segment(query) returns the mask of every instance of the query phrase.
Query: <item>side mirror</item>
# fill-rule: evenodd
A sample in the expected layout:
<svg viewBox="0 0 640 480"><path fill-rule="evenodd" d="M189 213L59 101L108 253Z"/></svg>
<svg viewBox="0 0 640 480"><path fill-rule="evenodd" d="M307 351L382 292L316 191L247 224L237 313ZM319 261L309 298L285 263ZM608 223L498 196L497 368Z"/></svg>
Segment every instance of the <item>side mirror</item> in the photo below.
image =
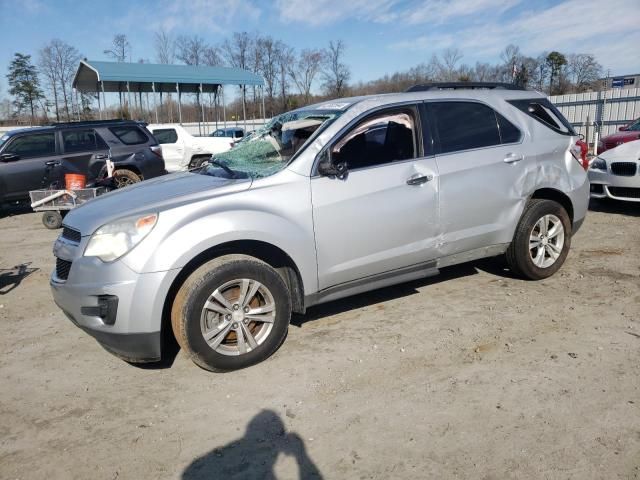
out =
<svg viewBox="0 0 640 480"><path fill-rule="evenodd" d="M10 153L0 154L0 161L5 162L10 162L15 161L20 159L19 155Z"/></svg>
<svg viewBox="0 0 640 480"><path fill-rule="evenodd" d="M626 126L622 126L621 128L620 126L618 130L621 131L625 131L627 130Z"/></svg>
<svg viewBox="0 0 640 480"><path fill-rule="evenodd" d="M327 154L323 159L318 165L318 173L323 176L335 177L343 181L347 176L348 170L348 166L346 162L340 162L335 164L331 163L331 162Z"/></svg>

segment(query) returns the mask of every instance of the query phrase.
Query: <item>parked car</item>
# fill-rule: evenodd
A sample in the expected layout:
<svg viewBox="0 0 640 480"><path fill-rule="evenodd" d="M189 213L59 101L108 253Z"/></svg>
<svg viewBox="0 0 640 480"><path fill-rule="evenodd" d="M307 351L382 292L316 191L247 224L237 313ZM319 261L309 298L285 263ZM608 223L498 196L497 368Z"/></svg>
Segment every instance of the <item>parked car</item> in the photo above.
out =
<svg viewBox="0 0 640 480"><path fill-rule="evenodd" d="M598 144L598 154L602 153L608 150L616 147L624 143L634 141L640 139L640 117L638 119L625 126L619 128L619 132L606 136L602 137Z"/></svg>
<svg viewBox="0 0 640 480"><path fill-rule="evenodd" d="M0 203L28 199L30 190L64 186L64 173L78 173L86 175L88 183L94 182L106 174L105 162L110 150L115 166L114 175L116 186L120 187L164 174L165 168L161 148L143 125L132 121L110 120L61 123L50 126L12 130L0 138Z"/></svg>
<svg viewBox="0 0 640 480"><path fill-rule="evenodd" d="M212 154L222 153L230 149L234 142L228 138L218 137L197 137L190 134L183 126L174 124L151 124L148 127L162 147L167 171L173 172L201 166L202 163L210 158Z"/></svg>
<svg viewBox="0 0 640 480"><path fill-rule="evenodd" d="M525 279L543 279L555 273L566 260L572 237L584 221L589 199L589 182L575 150L578 137L566 120L545 97L533 91L498 89L435 90L424 86L413 92L342 99L305 107L276 118L228 152L214 156L203 168L155 180L101 197L71 212L65 219L65 229L54 245L56 264L50 282L55 300L72 322L96 338L106 349L130 361L152 361L161 358L163 335L173 335L194 362L205 369L228 370L245 367L268 358L284 340L292 312L303 314L308 307L359 293L437 274L440 268L485 257L505 254L512 271Z"/></svg>
<svg viewBox="0 0 640 480"><path fill-rule="evenodd" d="M224 137L232 139L232 143L235 144L243 139L245 135L245 132L243 128L235 127L228 127L226 128L218 129L213 132L208 136L213 137Z"/></svg>
<svg viewBox="0 0 640 480"><path fill-rule="evenodd" d="M591 197L599 199L606 198L635 202L640 202L640 139L622 144L601 154L593 160L590 166L589 175L591 186Z"/></svg>

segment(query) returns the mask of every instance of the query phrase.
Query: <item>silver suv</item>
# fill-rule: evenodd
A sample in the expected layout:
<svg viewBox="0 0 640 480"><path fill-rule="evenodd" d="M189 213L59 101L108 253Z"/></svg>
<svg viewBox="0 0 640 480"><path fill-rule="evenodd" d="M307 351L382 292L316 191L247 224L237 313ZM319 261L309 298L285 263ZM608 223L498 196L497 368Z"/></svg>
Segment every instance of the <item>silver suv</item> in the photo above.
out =
<svg viewBox="0 0 640 480"><path fill-rule="evenodd" d="M252 365L270 356L284 340L292 312L302 313L312 305L436 274L440 268L480 258L505 254L512 271L527 279L543 279L555 273L566 260L572 236L585 219L590 187L581 163L576 134L559 112L539 93L490 85L456 88L441 86L415 86L410 92L343 99L310 106L278 116L233 149L212 158L203 168L153 179L106 195L68 213L63 232L55 243L56 267L50 282L55 300L72 322L97 339L108 350L130 362L157 361L172 334L194 363L209 370L230 370Z"/></svg>

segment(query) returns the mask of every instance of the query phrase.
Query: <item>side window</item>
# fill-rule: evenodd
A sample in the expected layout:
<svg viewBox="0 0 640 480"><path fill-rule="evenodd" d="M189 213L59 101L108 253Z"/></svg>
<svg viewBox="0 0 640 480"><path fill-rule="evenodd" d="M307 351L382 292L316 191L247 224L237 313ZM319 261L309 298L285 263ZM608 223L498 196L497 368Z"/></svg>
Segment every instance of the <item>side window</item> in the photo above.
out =
<svg viewBox="0 0 640 480"><path fill-rule="evenodd" d="M214 137L224 137L225 135L225 134L224 130L218 129L220 130L216 130L213 134Z"/></svg>
<svg viewBox="0 0 640 480"><path fill-rule="evenodd" d="M177 133L175 129L156 129L158 130L153 130L153 134L158 142L158 143L163 144L172 144L177 142L178 138Z"/></svg>
<svg viewBox="0 0 640 480"><path fill-rule="evenodd" d="M435 120L435 126L439 139L440 153L446 153L497 145L501 143L500 135L494 110L483 104L471 102L439 102L429 104Z"/></svg>
<svg viewBox="0 0 640 480"><path fill-rule="evenodd" d="M241 130L237 130L235 133L235 137L238 138L242 138L244 136L244 132Z"/></svg>
<svg viewBox="0 0 640 480"><path fill-rule="evenodd" d="M507 101L511 104L539 122L556 132L565 135L577 135L571 125L566 119L548 99L544 98L536 98L538 99L513 100Z"/></svg>
<svg viewBox="0 0 640 480"><path fill-rule="evenodd" d="M54 155L56 154L55 143L55 135L52 131L51 133L25 135L15 138L7 147L3 153L18 155L21 158L29 158Z"/></svg>
<svg viewBox="0 0 640 480"><path fill-rule="evenodd" d="M519 129L499 113L495 112L498 123L500 134L501 139L501 143L505 144L510 143L515 143L520 141L522 135Z"/></svg>
<svg viewBox="0 0 640 480"><path fill-rule="evenodd" d="M65 153L84 152L109 149L108 147L99 135L92 129L88 129L84 130L70 130L62 132L62 139Z"/></svg>
<svg viewBox="0 0 640 480"><path fill-rule="evenodd" d="M109 129L121 142L127 145L131 145L140 144L146 143L148 140L147 136L138 128L134 126L122 126L118 127L113 127Z"/></svg>
<svg viewBox="0 0 640 480"><path fill-rule="evenodd" d="M346 162L349 169L355 169L385 164L395 161L405 160L417 157L416 148L416 134L414 116L413 112L406 110L398 110L382 114L378 114L363 121L355 127L343 138L332 147L332 160L334 164Z"/></svg>

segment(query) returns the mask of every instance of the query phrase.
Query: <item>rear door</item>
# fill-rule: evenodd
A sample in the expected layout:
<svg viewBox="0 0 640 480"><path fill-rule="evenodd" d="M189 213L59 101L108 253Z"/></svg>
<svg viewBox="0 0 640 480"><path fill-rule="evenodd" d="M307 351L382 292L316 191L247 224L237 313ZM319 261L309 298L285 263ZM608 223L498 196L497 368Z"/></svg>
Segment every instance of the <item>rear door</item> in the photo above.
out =
<svg viewBox="0 0 640 480"><path fill-rule="evenodd" d="M187 168L188 165L185 159L185 148L184 143L179 137L175 128L157 128L152 130L153 135L161 146L166 170L170 172Z"/></svg>
<svg viewBox="0 0 640 480"><path fill-rule="evenodd" d="M10 155L14 157L8 161L0 161L0 199L6 201L17 200L27 198L29 190L35 190L49 187L51 172L60 162L56 151L55 132L50 132L17 135L10 139L2 152L3 155Z"/></svg>
<svg viewBox="0 0 640 480"><path fill-rule="evenodd" d="M464 252L478 248L510 242L515 224L521 212L524 186L529 171L535 171L536 158L525 153L522 142L523 134L515 125L486 104L478 102L457 100L425 103L433 129L436 148L436 158L440 179L440 215L443 234L440 256Z"/></svg>
<svg viewBox="0 0 640 480"><path fill-rule="evenodd" d="M75 128L61 131L61 144L63 152L61 166L64 173L79 173L87 176L88 183L94 181L102 171L108 157L109 146L106 143L95 130L90 128L84 129Z"/></svg>
<svg viewBox="0 0 640 480"><path fill-rule="evenodd" d="M323 289L385 272L396 273L405 267L418 267L436 256L438 213L437 170L434 157L429 152L425 155L422 148L420 122L416 106L408 106L377 111L358 122L334 142L326 152L334 166L344 162L348 165L348 174L343 178L319 176L311 178L313 213L317 255L319 287Z"/></svg>

